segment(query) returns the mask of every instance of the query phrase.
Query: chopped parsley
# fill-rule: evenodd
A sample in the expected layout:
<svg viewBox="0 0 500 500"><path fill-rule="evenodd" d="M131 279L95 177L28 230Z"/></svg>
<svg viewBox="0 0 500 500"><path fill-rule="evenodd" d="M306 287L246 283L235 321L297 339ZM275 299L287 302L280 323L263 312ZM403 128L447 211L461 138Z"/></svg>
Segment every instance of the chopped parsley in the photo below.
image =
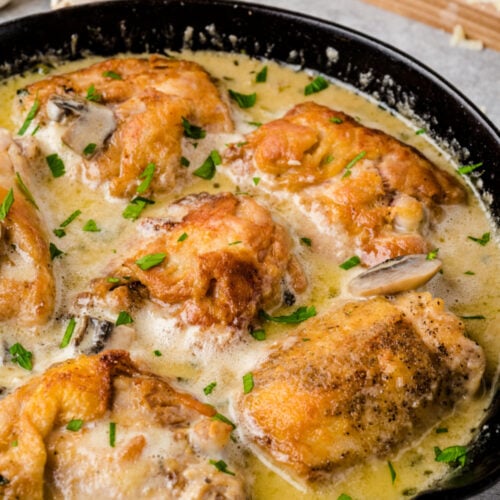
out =
<svg viewBox="0 0 500 500"><path fill-rule="evenodd" d="M22 125L17 134L21 136L26 132L30 125L32 121L35 117L38 111L40 106L40 102L38 98L39 97L35 97L33 104L28 113L25 120Z"/></svg>
<svg viewBox="0 0 500 500"><path fill-rule="evenodd" d="M216 170L216 166L221 164L222 160L218 151L213 149L207 158L200 167L193 172L193 175L197 176L206 180L211 180L215 176Z"/></svg>
<svg viewBox="0 0 500 500"><path fill-rule="evenodd" d="M264 66L257 74L255 80L256 83L263 83L267 81L268 66Z"/></svg>
<svg viewBox="0 0 500 500"><path fill-rule="evenodd" d="M157 350L154 350L153 353L156 357L161 357L162 355L161 351Z"/></svg>
<svg viewBox="0 0 500 500"><path fill-rule="evenodd" d="M462 175L464 175L470 173L478 168L482 167L483 166L483 162L479 162L479 163L469 165L461 166L458 169L458 173Z"/></svg>
<svg viewBox="0 0 500 500"><path fill-rule="evenodd" d="M309 247L313 246L312 245L312 240L309 238L305 237L301 237L300 239L301 243Z"/></svg>
<svg viewBox="0 0 500 500"><path fill-rule="evenodd" d="M397 476L394 468L391 462L389 461L387 462L390 473L391 479L392 484L394 484L396 477Z"/></svg>
<svg viewBox="0 0 500 500"><path fill-rule="evenodd" d="M180 162L181 166L186 168L190 166L190 162L186 157L182 156L181 157Z"/></svg>
<svg viewBox="0 0 500 500"><path fill-rule="evenodd" d="M51 242L49 245L49 249L51 260L54 260L55 258L64 254L64 252L59 249L56 245Z"/></svg>
<svg viewBox="0 0 500 500"><path fill-rule="evenodd" d="M31 136L35 136L35 135L38 131L40 129L40 125L38 123L31 134Z"/></svg>
<svg viewBox="0 0 500 500"><path fill-rule="evenodd" d="M209 463L215 466L215 468L221 472L234 476L235 476L235 473L229 470L227 464L222 460L218 460L218 461L211 459L210 458Z"/></svg>
<svg viewBox="0 0 500 500"><path fill-rule="evenodd" d="M115 325L117 326L134 323L133 322L133 320L129 313L125 311L120 311L120 312L115 322Z"/></svg>
<svg viewBox="0 0 500 500"><path fill-rule="evenodd" d="M317 76L312 82L305 86L304 91L304 95L309 95L320 92L321 91L327 88L328 88L329 84L327 80L321 76Z"/></svg>
<svg viewBox="0 0 500 500"><path fill-rule="evenodd" d="M66 429L71 431L74 432L78 431L82 428L83 424L83 420L81 419L73 419L67 424Z"/></svg>
<svg viewBox="0 0 500 500"><path fill-rule="evenodd" d="M245 374L242 378L243 382L243 388L244 394L248 394L249 393L253 390L254 386L253 374L250 372Z"/></svg>
<svg viewBox="0 0 500 500"><path fill-rule="evenodd" d="M101 230L93 219L89 219L85 224L83 227L83 231L90 232L100 232Z"/></svg>
<svg viewBox="0 0 500 500"><path fill-rule="evenodd" d="M248 121L250 122L246 122L250 125L257 127L257 128L262 126L262 123L260 122L252 121Z"/></svg>
<svg viewBox="0 0 500 500"><path fill-rule="evenodd" d="M149 163L146 167L144 171L140 174L139 179L144 179L137 188L137 193L141 194L145 192L149 187L152 181L155 170L156 167L154 163Z"/></svg>
<svg viewBox="0 0 500 500"><path fill-rule="evenodd" d="M232 246L237 245L242 243L242 241L241 240L237 240L237 241L230 242L228 245L228 246Z"/></svg>
<svg viewBox="0 0 500 500"><path fill-rule="evenodd" d="M185 231L183 234L181 234L177 240L177 242L181 242L185 241L188 237L188 235Z"/></svg>
<svg viewBox="0 0 500 500"><path fill-rule="evenodd" d="M166 253L157 253L155 254L150 254L142 257L135 262L138 267L142 270L148 270L160 264L164 261L166 257Z"/></svg>
<svg viewBox="0 0 500 500"><path fill-rule="evenodd" d="M429 252L426 256L426 260L433 260L437 258L439 250L439 248L437 248Z"/></svg>
<svg viewBox="0 0 500 500"><path fill-rule="evenodd" d="M31 371L33 367L32 360L32 353L24 348L20 343L16 343L9 348L9 352L12 357L12 361L28 371Z"/></svg>
<svg viewBox="0 0 500 500"><path fill-rule="evenodd" d="M463 273L466 275L471 275L471 276L476 274L476 273L470 270L467 271Z"/></svg>
<svg viewBox="0 0 500 500"><path fill-rule="evenodd" d="M266 333L264 329L258 329L250 332L253 338L259 341L262 341L266 339Z"/></svg>
<svg viewBox="0 0 500 500"><path fill-rule="evenodd" d="M116 80L123 80L122 76L119 74L111 70L110 70L102 72L102 76L105 77L110 78Z"/></svg>
<svg viewBox="0 0 500 500"><path fill-rule="evenodd" d="M68 346L72 337L76 325L76 321L75 318L71 318L67 326L59 347L60 349L64 348Z"/></svg>
<svg viewBox="0 0 500 500"><path fill-rule="evenodd" d="M32 194L23 181L19 173L17 171L16 173L16 182L18 186L19 190L20 190L28 202L32 204L35 208L39 209L39 208Z"/></svg>
<svg viewBox="0 0 500 500"><path fill-rule="evenodd" d="M66 236L66 233L64 229L57 228L53 230L53 234L59 238Z"/></svg>
<svg viewBox="0 0 500 500"><path fill-rule="evenodd" d="M460 316L461 319L472 320L483 320L487 318L483 315L470 315L468 316Z"/></svg>
<svg viewBox="0 0 500 500"><path fill-rule="evenodd" d="M120 283L120 278L116 277L109 277L105 280L109 283Z"/></svg>
<svg viewBox="0 0 500 500"><path fill-rule="evenodd" d="M76 210L65 220L60 224L61 229L62 228L66 227L80 215L81 215L82 212L80 210Z"/></svg>
<svg viewBox="0 0 500 500"><path fill-rule="evenodd" d="M252 107L255 105L257 97L257 93L247 94L242 94L230 89L229 90L229 94L231 98L237 103L240 108L245 109Z"/></svg>
<svg viewBox="0 0 500 500"><path fill-rule="evenodd" d="M359 161L366 156L366 151L362 151L357 155L346 165L344 175L343 173L342 178L344 178L350 176L352 167Z"/></svg>
<svg viewBox="0 0 500 500"><path fill-rule="evenodd" d="M253 177L252 182L253 180L254 185L257 186L260 182L261 178L260 180L260 177Z"/></svg>
<svg viewBox="0 0 500 500"><path fill-rule="evenodd" d="M352 498L348 495L344 493L343 493L336 499L339 500L352 500Z"/></svg>
<svg viewBox="0 0 500 500"><path fill-rule="evenodd" d="M217 382L211 382L211 383L204 387L203 390L204 394L207 395L211 394L217 385Z"/></svg>
<svg viewBox="0 0 500 500"><path fill-rule="evenodd" d="M193 139L197 140L205 138L206 132L204 129L189 122L186 118L182 117L182 124L184 131L184 136Z"/></svg>
<svg viewBox="0 0 500 500"><path fill-rule="evenodd" d="M14 189L10 188L0 206L0 220L4 220L7 216L11 208L14 201L14 195L13 190Z"/></svg>
<svg viewBox="0 0 500 500"><path fill-rule="evenodd" d="M344 270L348 270L359 265L361 262L360 258L355 255L345 261L341 264L340 263L339 267Z"/></svg>
<svg viewBox="0 0 500 500"><path fill-rule="evenodd" d="M54 178L62 177L66 172L64 163L57 153L46 156L46 161L51 171Z"/></svg>
<svg viewBox="0 0 500 500"><path fill-rule="evenodd" d="M421 135L426 133L428 131L424 128L422 128L418 129L415 133L417 135Z"/></svg>
<svg viewBox="0 0 500 500"><path fill-rule="evenodd" d="M263 310L260 310L259 313L260 317L268 321L280 323L295 324L300 323L312 317L316 316L316 310L314 306L302 306L292 313L288 315L280 316L271 316Z"/></svg>
<svg viewBox="0 0 500 500"><path fill-rule="evenodd" d="M109 425L109 443L111 447L115 447L116 439L116 423L114 422L110 422Z"/></svg>
<svg viewBox="0 0 500 500"><path fill-rule="evenodd" d="M341 118L337 117L333 117L328 120L332 123L337 124L342 124L343 122L343 120Z"/></svg>
<svg viewBox="0 0 500 500"><path fill-rule="evenodd" d="M97 147L98 146L94 143L90 143L84 148L83 153L84 155L88 156L92 155L95 151Z"/></svg>
<svg viewBox="0 0 500 500"><path fill-rule="evenodd" d="M134 221L137 219L148 204L154 204L155 202L147 198L141 197L140 196L133 199L127 206L122 213L122 215L125 219L129 219Z"/></svg>
<svg viewBox="0 0 500 500"><path fill-rule="evenodd" d="M435 457L435 461L447 463L451 465L457 465L464 466L466 462L467 458L467 448L464 446L457 445L448 447L442 450L438 447L434 447Z"/></svg>
<svg viewBox="0 0 500 500"><path fill-rule="evenodd" d="M93 102L97 102L101 101L102 97L102 95L96 91L94 84L91 84L87 91L86 95L86 99Z"/></svg>
<svg viewBox="0 0 500 500"><path fill-rule="evenodd" d="M234 429L236 428L236 426L233 422L223 415L219 413L216 413L216 414L212 416L212 420L216 420L221 421L229 425Z"/></svg>
<svg viewBox="0 0 500 500"><path fill-rule="evenodd" d="M484 233L480 238L477 238L472 236L468 236L468 240L469 239L481 245L482 246L484 246L490 241L491 237L490 232L486 232L488 233Z"/></svg>
<svg viewBox="0 0 500 500"><path fill-rule="evenodd" d="M436 434L447 433L448 431L448 429L447 428L443 428L439 427L441 428L436 428L436 431L435 429Z"/></svg>

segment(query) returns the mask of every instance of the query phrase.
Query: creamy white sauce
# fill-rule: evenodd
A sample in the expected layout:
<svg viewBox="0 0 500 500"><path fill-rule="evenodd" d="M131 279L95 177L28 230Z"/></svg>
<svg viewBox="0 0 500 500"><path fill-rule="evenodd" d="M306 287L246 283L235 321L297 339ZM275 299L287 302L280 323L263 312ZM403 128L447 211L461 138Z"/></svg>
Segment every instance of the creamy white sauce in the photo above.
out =
<svg viewBox="0 0 500 500"><path fill-rule="evenodd" d="M314 304L320 312L334 303L340 303L350 298L345 284L362 269L340 270L337 264L344 255L342 238L326 259L314 249L324 249L321 234L325 229L323 214L314 207L306 212L294 196L272 193L264 173L258 186L243 175L230 174L222 164L212 181L193 179L191 174L205 159L212 149L224 150L225 144L242 140L244 134L256 128L248 122L266 122L281 116L297 102L312 100L358 117L364 125L376 127L418 148L432 161L450 171L451 159L424 136L416 134L413 125L379 108L375 103L334 82L325 91L304 98L303 87L311 81L308 74L269 62L267 83L255 83L255 75L264 64L244 56L185 52L181 57L197 61L216 77L222 90L232 89L245 94L257 92L257 105L247 111L232 106L236 127L235 134L208 135L201 141L183 140L183 155L192 163L186 171L186 182L142 213L146 216L163 216L167 204L182 195L199 192L245 191L253 195L257 201L272 210L276 220L288 228L295 244L295 251L307 271L310 287L297 301L297 305ZM121 214L127 203L105 195L105 190L82 183L78 156L60 142L60 126L56 124L38 132L44 155L56 152L64 159L68 175L54 180L48 172L40 172L30 180L30 188L41 208L45 223L50 232L76 209L83 213L66 228L67 235L60 240L51 234L51 239L65 254L54 261L58 298L55 319L43 327L21 330L12 323L0 324L0 334L5 347L19 341L34 354L34 369L32 374L7 361L0 368L0 384L9 392L52 364L75 355L74 347L59 349L59 344L73 310L73 301L78 294L86 290L91 279L102 275L125 255L137 224L121 218ZM260 343L244 332L231 341L234 331L214 327L208 331L183 326L169 316L169 308L151 304L134 313L133 335L114 333L111 345L127 348L135 359L154 372L174 379L176 386L217 407L219 411L236 420L230 404L233 396L242 392L242 376L264 359L275 341L283 338L293 326L266 325L267 339ZM468 235L478 236L493 230L477 201L471 196L467 207L444 207L442 219L432 227L429 236L443 262L443 274L438 275L426 286L432 293L445 299L449 309L459 315L485 315L485 320L466 320L468 334L484 347L487 357L487 379L491 383L497 371L500 348L499 314L500 264L499 250L493 241L484 247L467 239ZM438 426L449 428L446 434L436 434L433 429L413 446L390 459L398 475L393 485L386 462L374 460L349 471L325 491L302 491L253 456L248 457L254 482L253 499L333 499L344 492L355 498L398 498L426 488L448 471L448 466L434 462L433 448L467 443L477 429L491 396L486 393L459 409ZM0 125L16 131L10 117L10 106L16 89L41 76L31 74L25 78L16 77L0 88L0 100L4 103L0 116ZM82 227L88 219L94 219L101 230L95 233L83 232ZM81 67L84 63L78 62L59 67L55 73ZM310 248L300 244L300 237L310 237L317 246ZM202 389L212 382L218 383L212 393L206 397ZM100 311L100 316L113 322L117 319L107 311ZM332 62L337 57L334 51L329 52Z"/></svg>

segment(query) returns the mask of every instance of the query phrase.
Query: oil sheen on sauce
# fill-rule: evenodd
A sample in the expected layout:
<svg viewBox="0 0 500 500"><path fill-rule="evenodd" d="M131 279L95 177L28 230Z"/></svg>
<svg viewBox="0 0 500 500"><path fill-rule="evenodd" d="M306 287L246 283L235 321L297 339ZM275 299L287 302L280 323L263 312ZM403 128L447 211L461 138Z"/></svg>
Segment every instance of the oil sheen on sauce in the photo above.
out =
<svg viewBox="0 0 500 500"><path fill-rule="evenodd" d="M252 497L257 500L335 499L343 493L355 498L405 498L425 489L449 471L449 465L434 462L434 446L466 445L478 430L491 396L490 387L495 383L500 351L499 321L500 317L500 252L494 240L483 247L467 238L494 231L485 213L471 191L468 206L444 207L442 217L433 226L428 236L443 262L443 273L436 276L426 287L433 295L443 298L449 309L459 316L479 316L485 319L465 319L467 334L484 348L487 358L486 388L477 398L458 406L453 415L438 424L410 447L389 458L397 477L392 480L387 461L374 460L356 467L335 480L333 486L317 491L300 491L246 450L244 441L234 447L235 459L248 462L249 480L253 482ZM61 350L58 346L66 327L74 297L84 290L90 280L101 275L107 264L124 252L134 224L120 217L126 202L112 200L68 177L48 180L36 177L29 181L50 232L62 222L59 215L81 210L83 215L67 227L67 237L55 242L65 253L64 258L53 261L59 289L55 318L47 326L20 331L7 324L0 326L2 342L8 345L19 341L34 354L34 374L42 373L51 364L76 355L72 348ZM215 77L221 90L234 89L243 94L257 93L257 105L246 110L232 107L236 133L216 136L209 135L195 147L187 140L183 145L183 153L193 165L200 165L212 149L223 150L226 143L241 141L242 135L254 129L252 122L266 122L281 116L296 103L309 99L357 117L363 125L380 129L415 147L443 169L454 169L451 159L423 134L417 134L413 126L379 106L373 101L335 82L319 93L304 98L303 89L311 80L311 74L270 62L257 61L241 55L200 52L183 52L174 56L196 61ZM241 390L241 377L264 357L275 340L285 336L291 327L275 325L266 328L267 340L258 343L249 336L222 348L202 342L195 328L175 329L167 319L157 318L158 306L150 305L134 316L135 336L125 345L134 359L156 373L174 379L178 387L213 405L231 417L230 398ZM319 313L335 302L350 298L345 285L360 269L341 270L336 259L328 260L300 244L300 238L309 235L305 226L303 234L291 233L296 245L295 250L306 267L311 287L296 303L315 305ZM286 202L267 195L251 184L240 187L238 180L226 175L223 164L212 181L200 180L167 196L148 209L146 215L155 216L171 201L191 192L249 191L258 202L271 209L276 219L286 226L288 221L297 216ZM44 76L34 72L6 80L0 87L0 126L16 131L9 115L16 90ZM0 364L0 386L10 392L33 375L10 363ZM51 70L51 74L73 70L98 60L94 58L62 65ZM94 219L102 231L93 233L81 231L87 219ZM255 76L265 63L269 67L266 83L255 83ZM206 397L203 387L215 380L218 388ZM436 428L448 428L447 433L436 433ZM153 355L158 349L163 355Z"/></svg>

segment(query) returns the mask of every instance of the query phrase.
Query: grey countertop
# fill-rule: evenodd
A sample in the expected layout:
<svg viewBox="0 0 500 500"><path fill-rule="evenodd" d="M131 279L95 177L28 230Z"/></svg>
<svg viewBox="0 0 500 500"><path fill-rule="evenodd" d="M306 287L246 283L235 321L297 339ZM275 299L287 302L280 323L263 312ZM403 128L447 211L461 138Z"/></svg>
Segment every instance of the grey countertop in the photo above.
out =
<svg viewBox="0 0 500 500"><path fill-rule="evenodd" d="M338 23L379 39L398 48L422 62L442 76L466 96L489 117L496 126L500 128L500 52L486 49L479 52L457 47L451 47L449 43L450 38L449 34L364 3L360 0L253 0L253 3L278 7L303 13ZM49 0L13 0L10 4L0 10L0 23L49 9ZM485 500L500 499L500 483L496 487L474 497L475 500Z"/></svg>

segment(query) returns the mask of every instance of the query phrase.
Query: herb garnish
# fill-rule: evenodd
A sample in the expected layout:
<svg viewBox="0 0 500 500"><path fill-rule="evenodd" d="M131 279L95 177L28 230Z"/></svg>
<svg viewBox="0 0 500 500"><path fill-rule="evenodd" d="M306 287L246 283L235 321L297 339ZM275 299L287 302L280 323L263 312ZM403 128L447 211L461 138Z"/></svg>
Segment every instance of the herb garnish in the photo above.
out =
<svg viewBox="0 0 500 500"><path fill-rule="evenodd" d="M25 120L22 125L17 134L21 136L24 135L24 134L29 127L32 121L35 117L38 111L40 106L40 102L38 98L39 97L35 97L33 104L28 113Z"/></svg>
<svg viewBox="0 0 500 500"><path fill-rule="evenodd" d="M300 239L301 243L302 243L307 246L310 247L312 246L312 240L309 238L305 237L301 237Z"/></svg>
<svg viewBox="0 0 500 500"><path fill-rule="evenodd" d="M135 221L140 215L148 203L149 204L154 204L155 202L149 199L142 197L136 197L129 203L122 213L122 215L125 219L129 219Z"/></svg>
<svg viewBox="0 0 500 500"><path fill-rule="evenodd" d="M240 240L236 240L238 241L235 241L228 243L228 246L232 246L237 245L242 243L242 241Z"/></svg>
<svg viewBox="0 0 500 500"><path fill-rule="evenodd" d="M79 216L82 212L79 210L75 210L69 217L60 224L60 227L63 228L67 226Z"/></svg>
<svg viewBox="0 0 500 500"><path fill-rule="evenodd" d="M76 322L75 318L71 318L67 326L63 337L59 346L60 349L64 348L68 346L72 336L73 335L76 324Z"/></svg>
<svg viewBox="0 0 500 500"><path fill-rule="evenodd" d="M319 92L325 89L329 86L329 84L327 80L321 76L317 76L312 82L305 86L304 91L304 95L311 95L311 94Z"/></svg>
<svg viewBox="0 0 500 500"><path fill-rule="evenodd" d="M260 177L253 177L252 180L255 186L257 186L260 182L261 178L260 180Z"/></svg>
<svg viewBox="0 0 500 500"><path fill-rule="evenodd" d="M156 167L154 163L149 163L146 167L144 171L140 174L139 179L144 179L137 188L137 193L141 194L145 192L149 187L153 178L154 173Z"/></svg>
<svg viewBox="0 0 500 500"><path fill-rule="evenodd" d="M111 70L107 70L109 71L104 71L102 74L103 77L107 77L116 80L123 80L123 79L120 74L117 73Z"/></svg>
<svg viewBox="0 0 500 500"><path fill-rule="evenodd" d="M215 466L215 468L221 472L234 476L235 476L235 473L229 470L227 464L222 460L218 460L218 461L211 459L210 458L209 463Z"/></svg>
<svg viewBox="0 0 500 500"><path fill-rule="evenodd" d="M472 320L483 320L487 318L483 315L470 315L468 316L460 316L461 319Z"/></svg>
<svg viewBox="0 0 500 500"><path fill-rule="evenodd" d="M28 202L30 202L35 208L39 209L39 208L33 196L23 181L19 173L17 171L16 174L16 181L19 189L22 193Z"/></svg>
<svg viewBox="0 0 500 500"><path fill-rule="evenodd" d="M355 255L345 261L341 264L340 263L339 267L344 270L348 270L359 265L361 262L360 258Z"/></svg>
<svg viewBox="0 0 500 500"><path fill-rule="evenodd" d="M432 260L436 259L439 251L439 248L437 248L429 252L426 256L426 260Z"/></svg>
<svg viewBox="0 0 500 500"><path fill-rule="evenodd" d="M254 386L253 374L250 372L245 374L242 378L243 382L243 388L244 394L248 394L249 393L253 390Z"/></svg>
<svg viewBox="0 0 500 500"><path fill-rule="evenodd" d="M164 261L166 257L166 253L157 253L155 254L150 254L140 258L135 263L139 266L141 270L148 270L160 264Z"/></svg>
<svg viewBox="0 0 500 500"><path fill-rule="evenodd" d="M485 246L490 240L491 237L490 232L486 232L488 233L484 233L480 238L472 237L474 236L468 236L468 240L469 239L481 245L481 246Z"/></svg>
<svg viewBox="0 0 500 500"><path fill-rule="evenodd" d="M212 150L207 158L200 167L193 172L193 175L197 176L206 180L211 180L215 176L216 170L216 166L221 164L222 160L217 150Z"/></svg>
<svg viewBox="0 0 500 500"><path fill-rule="evenodd" d="M229 90L229 94L231 98L237 103L240 108L244 109L252 107L255 105L257 97L257 93L249 94L242 94L230 89Z"/></svg>
<svg viewBox="0 0 500 500"><path fill-rule="evenodd" d="M14 189L10 188L0 206L0 220L4 220L7 216L9 212L14 201L14 195L13 190Z"/></svg>
<svg viewBox="0 0 500 500"><path fill-rule="evenodd" d="M250 121L248 122L246 122L250 125L257 127L257 128L262 126L263 125L262 122Z"/></svg>
<svg viewBox="0 0 500 500"><path fill-rule="evenodd" d="M25 369L31 371L33 367L32 360L32 353L24 348L20 343L16 343L9 348L9 352L12 357L12 361L20 366Z"/></svg>
<svg viewBox="0 0 500 500"><path fill-rule="evenodd" d="M462 175L464 175L470 173L480 167L483 166L483 162L479 162L479 163L464 166L460 166L458 169L458 173Z"/></svg>
<svg viewBox="0 0 500 500"><path fill-rule="evenodd" d="M436 428L435 432L437 433L435 434L447 433L448 431L448 429L446 428Z"/></svg>
<svg viewBox="0 0 500 500"><path fill-rule="evenodd" d="M161 357L162 355L161 351L157 350L154 350L153 353L156 357Z"/></svg>
<svg viewBox="0 0 500 500"><path fill-rule="evenodd" d="M257 73L255 80L256 83L263 83L267 81L267 76L268 68L269 67L265 66Z"/></svg>
<svg viewBox="0 0 500 500"><path fill-rule="evenodd" d="M360 160L366 156L366 151L362 151L357 155L346 165L344 175L343 173L342 178L344 178L350 176L352 167Z"/></svg>
<svg viewBox="0 0 500 500"><path fill-rule="evenodd" d="M466 275L475 275L476 273L472 271L469 270L463 273Z"/></svg>
<svg viewBox="0 0 500 500"><path fill-rule="evenodd" d="M109 427L109 443L111 447L115 447L116 437L116 423L114 422L110 422Z"/></svg>
<svg viewBox="0 0 500 500"><path fill-rule="evenodd" d="M396 473L394 468L391 462L389 461L387 462L390 473L392 484L394 484L396 477Z"/></svg>
<svg viewBox="0 0 500 500"><path fill-rule="evenodd" d="M97 147L97 144L93 143L90 143L84 148L83 153L84 155L88 156L92 155L95 151Z"/></svg>
<svg viewBox="0 0 500 500"><path fill-rule="evenodd" d="M101 101L102 97L102 95L96 91L94 84L91 84L89 88L87 90L86 99L93 102L97 102Z"/></svg>
<svg viewBox="0 0 500 500"><path fill-rule="evenodd" d="M94 219L89 219L85 224L83 227L83 231L90 232L100 232L101 230L97 225Z"/></svg>
<svg viewBox="0 0 500 500"><path fill-rule="evenodd" d="M120 278L116 277L107 277L106 281L109 283L120 283Z"/></svg>
<svg viewBox="0 0 500 500"><path fill-rule="evenodd" d="M233 422L223 415L219 413L216 413L216 414L212 416L212 420L218 420L223 422L229 425L234 429L236 428L236 426Z"/></svg>
<svg viewBox="0 0 500 500"><path fill-rule="evenodd" d="M418 129L415 133L417 135L421 135L426 133L428 131L424 128L422 128Z"/></svg>
<svg viewBox="0 0 500 500"><path fill-rule="evenodd" d="M186 157L182 156L181 157L180 162L181 166L186 168L190 166L190 162Z"/></svg>
<svg viewBox="0 0 500 500"><path fill-rule="evenodd" d="M181 234L177 240L177 242L181 242L185 241L188 237L188 234L184 232L185 233Z"/></svg>
<svg viewBox="0 0 500 500"><path fill-rule="evenodd" d="M352 498L348 495L344 493L343 493L336 499L339 500L352 500Z"/></svg>
<svg viewBox="0 0 500 500"><path fill-rule="evenodd" d="M189 138L196 139L196 140L205 138L207 132L202 128L190 123L186 118L182 117L182 125L184 129L184 136Z"/></svg>
<svg viewBox="0 0 500 500"><path fill-rule="evenodd" d="M332 123L337 124L342 124L343 122L343 120L341 118L337 117L333 117L328 120Z"/></svg>
<svg viewBox="0 0 500 500"><path fill-rule="evenodd" d="M46 161L51 171L54 178L62 177L66 172L64 163L57 153L46 156Z"/></svg>
<svg viewBox="0 0 500 500"><path fill-rule="evenodd" d="M211 394L217 385L217 382L211 382L211 383L204 387L203 390L204 394L207 395Z"/></svg>
<svg viewBox="0 0 500 500"><path fill-rule="evenodd" d="M262 341L266 339L266 333L264 329L258 329L250 332L253 338L259 341Z"/></svg>
<svg viewBox="0 0 500 500"><path fill-rule="evenodd" d="M51 260L54 260L55 258L64 254L64 252L57 248L57 246L51 242L49 245L49 249Z"/></svg>
<svg viewBox="0 0 500 500"><path fill-rule="evenodd" d="M118 326L133 323L133 320L129 313L125 311L120 311L120 312L115 322L115 325Z"/></svg>
<svg viewBox="0 0 500 500"><path fill-rule="evenodd" d="M458 445L448 447L442 450L438 447L434 447L435 457L435 461L440 462L448 463L452 465L457 465L464 466L466 462L467 456L467 447Z"/></svg>
<svg viewBox="0 0 500 500"><path fill-rule="evenodd" d="M316 310L314 306L301 306L295 311L289 315L279 316L271 316L263 310L259 310L259 315L262 319L279 323L295 324L300 323L316 315Z"/></svg>
<svg viewBox="0 0 500 500"><path fill-rule="evenodd" d="M67 424L66 429L74 432L78 431L82 428L83 424L83 420L81 419L73 419Z"/></svg>

